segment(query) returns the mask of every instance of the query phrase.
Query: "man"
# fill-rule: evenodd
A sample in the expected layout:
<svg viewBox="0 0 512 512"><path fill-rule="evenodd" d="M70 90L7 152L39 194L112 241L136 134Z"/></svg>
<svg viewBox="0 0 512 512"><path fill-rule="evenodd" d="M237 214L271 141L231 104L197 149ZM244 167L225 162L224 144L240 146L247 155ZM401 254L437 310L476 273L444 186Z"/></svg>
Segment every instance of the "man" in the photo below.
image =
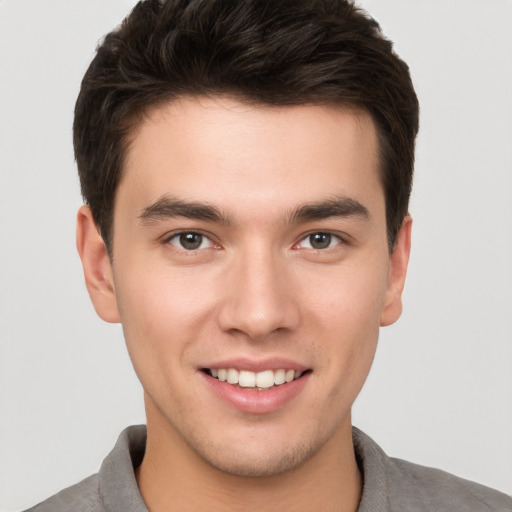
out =
<svg viewBox="0 0 512 512"><path fill-rule="evenodd" d="M141 1L117 32L107 35L85 77L76 107L74 130L75 151L86 205L78 213L77 243L89 292L97 313L107 322L121 322L132 361L145 391L147 430L135 427L125 431L98 474L57 495L32 510L243 510L279 508L285 510L511 510L511 500L502 494L446 474L388 458L373 441L351 426L350 409L369 372L380 328L398 320L410 248L411 221L408 210L419 110L406 65L396 56L374 22L346 2Z"/></svg>

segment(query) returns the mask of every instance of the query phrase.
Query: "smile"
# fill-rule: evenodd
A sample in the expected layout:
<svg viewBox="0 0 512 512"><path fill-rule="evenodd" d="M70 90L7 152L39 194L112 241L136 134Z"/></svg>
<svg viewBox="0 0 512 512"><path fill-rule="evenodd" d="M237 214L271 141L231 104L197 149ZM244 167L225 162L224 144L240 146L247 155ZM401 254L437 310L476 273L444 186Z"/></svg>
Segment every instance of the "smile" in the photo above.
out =
<svg viewBox="0 0 512 512"><path fill-rule="evenodd" d="M204 369L205 373L218 380L236 386L244 388L252 388L258 390L265 390L288 383L300 378L305 372L289 369L266 370L258 372L243 370L238 370L234 368L218 368L214 369Z"/></svg>

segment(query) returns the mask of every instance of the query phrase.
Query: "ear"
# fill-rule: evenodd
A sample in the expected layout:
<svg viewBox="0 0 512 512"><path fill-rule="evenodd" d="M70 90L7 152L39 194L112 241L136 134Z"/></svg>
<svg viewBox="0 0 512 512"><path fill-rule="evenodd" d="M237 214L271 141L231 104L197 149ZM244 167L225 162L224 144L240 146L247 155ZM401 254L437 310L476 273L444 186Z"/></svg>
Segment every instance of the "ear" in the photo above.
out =
<svg viewBox="0 0 512 512"><path fill-rule="evenodd" d="M397 236L393 250L390 259L390 269L388 285L384 307L380 321L380 326L386 326L395 323L401 315L402 311L402 294L405 282L411 246L411 237L412 219L409 214L404 219L400 230Z"/></svg>
<svg viewBox="0 0 512 512"><path fill-rule="evenodd" d="M103 320L113 323L121 322L115 293L112 267L105 244L94 221L90 208L85 205L78 210L76 239L77 247L82 263L87 290L97 313Z"/></svg>

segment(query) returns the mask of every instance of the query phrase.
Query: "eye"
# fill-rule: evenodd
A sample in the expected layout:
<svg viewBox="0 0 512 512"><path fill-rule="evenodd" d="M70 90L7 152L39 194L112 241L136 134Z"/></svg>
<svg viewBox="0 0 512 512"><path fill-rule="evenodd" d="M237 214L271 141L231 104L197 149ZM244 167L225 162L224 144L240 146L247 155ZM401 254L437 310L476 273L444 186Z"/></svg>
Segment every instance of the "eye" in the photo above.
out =
<svg viewBox="0 0 512 512"><path fill-rule="evenodd" d="M213 242L206 236L196 232L183 232L175 234L166 241L171 244L180 249L183 249L187 251L192 251L196 250L205 249L213 246Z"/></svg>
<svg viewBox="0 0 512 512"><path fill-rule="evenodd" d="M316 232L308 235L298 243L300 248L306 248L318 250L322 250L330 248L335 246L341 243L342 239L338 236L327 232Z"/></svg>

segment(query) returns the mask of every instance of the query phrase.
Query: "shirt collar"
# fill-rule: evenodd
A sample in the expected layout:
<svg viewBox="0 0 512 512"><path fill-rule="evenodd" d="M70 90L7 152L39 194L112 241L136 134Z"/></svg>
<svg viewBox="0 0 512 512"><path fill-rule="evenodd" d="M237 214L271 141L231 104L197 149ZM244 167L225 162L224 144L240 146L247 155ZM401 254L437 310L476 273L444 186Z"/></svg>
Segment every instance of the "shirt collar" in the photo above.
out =
<svg viewBox="0 0 512 512"><path fill-rule="evenodd" d="M363 489L360 504L357 512L389 512L388 493L388 482L386 466L387 456L383 451L371 438L355 427L352 427L352 433L355 453L357 462L363 478Z"/></svg>
<svg viewBox="0 0 512 512"><path fill-rule="evenodd" d="M129 427L122 432L115 446L103 463L99 472L99 492L104 505L108 512L148 512L139 490L135 475L135 468L139 466L143 459L146 443L146 428L143 424Z"/></svg>
<svg viewBox="0 0 512 512"><path fill-rule="evenodd" d="M129 427L122 432L114 448L104 461L99 472L99 491L107 512L148 512L137 485L135 474L135 468L139 466L143 459L146 443L146 427L142 425ZM358 512L388 512L388 486L386 466L387 457L380 447L369 437L358 429L353 426L353 441L357 461L363 477L363 490Z"/></svg>

